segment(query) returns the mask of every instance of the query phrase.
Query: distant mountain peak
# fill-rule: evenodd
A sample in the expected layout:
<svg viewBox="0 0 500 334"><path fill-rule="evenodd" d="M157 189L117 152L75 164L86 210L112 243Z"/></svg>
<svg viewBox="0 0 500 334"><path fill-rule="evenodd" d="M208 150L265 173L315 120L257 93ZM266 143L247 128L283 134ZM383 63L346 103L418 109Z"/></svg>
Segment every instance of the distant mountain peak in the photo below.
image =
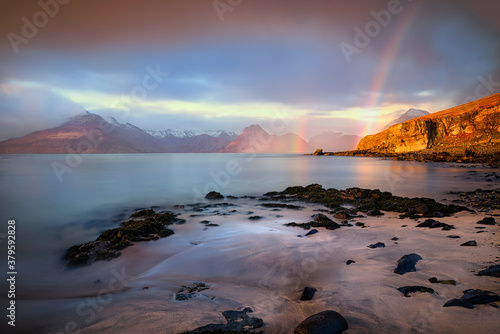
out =
<svg viewBox="0 0 500 334"><path fill-rule="evenodd" d="M408 110L396 119L392 121L383 127L382 130L388 129L389 128L394 125L403 123L410 120L430 114L429 113L429 112L425 110L415 108L411 108Z"/></svg>
<svg viewBox="0 0 500 334"><path fill-rule="evenodd" d="M176 130L172 129L160 130L152 130L150 129L145 131L154 137L162 139L169 138L190 138L199 136L204 135L209 135L207 136L218 138L223 137L227 137L233 139L239 135L231 131L219 130L209 130L205 129L201 130Z"/></svg>

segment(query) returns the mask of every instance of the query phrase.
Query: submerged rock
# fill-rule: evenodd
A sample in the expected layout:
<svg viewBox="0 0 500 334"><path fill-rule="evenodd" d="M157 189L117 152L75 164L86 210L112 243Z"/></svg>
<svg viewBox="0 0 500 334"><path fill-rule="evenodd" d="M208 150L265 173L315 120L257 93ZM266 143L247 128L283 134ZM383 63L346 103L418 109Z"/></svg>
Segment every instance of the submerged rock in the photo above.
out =
<svg viewBox="0 0 500 334"><path fill-rule="evenodd" d="M416 266L415 268L416 263L420 260L422 260L421 256L415 253L413 253L405 255L398 260L398 265L394 272L395 273L402 275L408 272L412 272L416 271Z"/></svg>
<svg viewBox="0 0 500 334"><path fill-rule="evenodd" d="M442 307L459 306L467 308L473 309L475 304L487 304L500 301L500 296L495 293L478 289L469 289L464 291L463 292L463 296L458 299L452 299L446 302Z"/></svg>
<svg viewBox="0 0 500 334"><path fill-rule="evenodd" d="M341 226L329 218L325 215L321 213L319 213L312 216L314 220L307 223L296 223L294 222L285 224L285 226L294 226L301 227L305 229L311 229L311 227L323 227L329 230L334 230L340 228Z"/></svg>
<svg viewBox="0 0 500 334"><path fill-rule="evenodd" d="M431 288L430 288L423 286L405 286L397 289L399 291L406 297L411 297L411 295L410 294L418 292L422 292L435 293L435 291Z"/></svg>
<svg viewBox="0 0 500 334"><path fill-rule="evenodd" d="M214 191L210 191L212 192L207 193L205 197L207 199L211 200L224 199L224 196L218 192Z"/></svg>
<svg viewBox="0 0 500 334"><path fill-rule="evenodd" d="M295 328L294 333L295 334L339 334L349 329L346 319L340 314L334 311L328 310L316 314L309 317L303 321Z"/></svg>
<svg viewBox="0 0 500 334"><path fill-rule="evenodd" d="M500 277L500 265L493 265L488 268L480 271L479 271L477 275L480 276L485 276Z"/></svg>
<svg viewBox="0 0 500 334"><path fill-rule="evenodd" d="M349 265L355 263L357 262L353 260L347 260L346 263L346 265Z"/></svg>
<svg viewBox="0 0 500 334"><path fill-rule="evenodd" d="M312 300L312 299L314 295L316 291L317 293L317 289L309 287L305 287L301 295L299 300L304 301Z"/></svg>

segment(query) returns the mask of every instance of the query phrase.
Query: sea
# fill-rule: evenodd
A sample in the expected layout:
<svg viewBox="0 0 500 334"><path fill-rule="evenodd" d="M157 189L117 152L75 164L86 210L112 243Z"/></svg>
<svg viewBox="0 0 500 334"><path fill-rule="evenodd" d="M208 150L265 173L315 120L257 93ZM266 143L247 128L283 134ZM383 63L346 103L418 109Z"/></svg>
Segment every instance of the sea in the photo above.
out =
<svg viewBox="0 0 500 334"><path fill-rule="evenodd" d="M134 211L140 208L159 207L166 208L203 202L206 192L217 191L226 196L258 196L270 191L280 191L290 186L320 184L324 187L342 189L353 187L380 189L400 196L442 198L450 191L474 190L474 182L465 178L469 169L457 164L423 163L377 158L302 155L298 154L258 154L250 153L228 154L191 154L103 154L72 156L68 155L0 155L0 243L2 275L15 271L16 275L15 289L19 307L18 320L22 320L22 299L47 298L55 288L71 288L71 273L64 264L63 257L68 247L93 240L105 230L116 227ZM10 271L7 265L9 222L15 221L15 268ZM10 284L3 278L0 284L2 309L8 307L7 293ZM474 170L481 171L477 165Z"/></svg>

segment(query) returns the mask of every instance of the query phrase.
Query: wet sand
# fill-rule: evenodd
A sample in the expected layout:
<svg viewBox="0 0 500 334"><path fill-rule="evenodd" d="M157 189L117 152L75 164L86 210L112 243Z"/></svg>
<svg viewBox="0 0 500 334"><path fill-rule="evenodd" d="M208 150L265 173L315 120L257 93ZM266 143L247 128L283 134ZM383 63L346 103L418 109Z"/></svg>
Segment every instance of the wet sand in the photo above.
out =
<svg viewBox="0 0 500 334"><path fill-rule="evenodd" d="M478 305L473 310L460 307L442 307L447 300L461 297L463 290L474 288L500 293L500 279L493 277L480 277L473 274L500 260L500 226L476 225L486 215L463 212L437 220L457 227L450 231L415 227L417 220L398 218L398 214L386 212L384 216L356 218L351 221L365 223L366 228L355 226L331 230L317 228L319 233L305 237L307 230L282 225L291 222L308 222L322 205L306 203L287 203L305 206L300 210L263 208L257 198L226 200L235 206L208 209L203 212L192 212L189 207L178 209L186 224L171 226L176 235L157 241L138 243L124 250L118 259L108 262L98 262L89 267L72 270L65 278L72 277L72 289L58 289L48 302L45 295L30 302L32 330L42 329L36 323L43 323L43 332L64 333L63 329L81 329L81 333L127 333L148 332L179 333L212 323L226 323L220 312L250 307L255 312L251 315L264 320L264 333L291 333L300 322L309 316L325 310L335 310L346 318L350 328L346 333L493 333L500 327L500 309L489 305ZM423 259L416 265L417 271L401 275L393 273L398 259L408 253L418 253ZM175 300L175 295L182 286L189 286L194 282L205 282L210 288L187 300ZM422 285L434 289L438 294L418 293L409 298L404 297L396 288L409 285ZM318 290L311 301L299 301L301 291L306 285ZM432 284L427 280L432 277L457 280L457 285ZM461 247L460 243L476 239L478 247ZM372 249L366 246L382 241L387 247ZM206 227L202 219L220 226ZM263 216L261 220L249 220L248 216ZM458 235L459 239L450 239L447 235ZM349 266L345 264L347 260L357 261Z"/></svg>

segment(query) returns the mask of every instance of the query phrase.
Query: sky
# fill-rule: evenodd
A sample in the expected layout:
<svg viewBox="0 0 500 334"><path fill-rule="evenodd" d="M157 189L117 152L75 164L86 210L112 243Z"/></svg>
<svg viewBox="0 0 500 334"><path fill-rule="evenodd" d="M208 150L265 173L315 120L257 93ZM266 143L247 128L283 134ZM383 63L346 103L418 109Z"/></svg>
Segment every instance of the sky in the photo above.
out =
<svg viewBox="0 0 500 334"><path fill-rule="evenodd" d="M0 140L59 125L73 115L88 111L104 116L113 116L121 123L129 122L145 129L218 129L240 132L248 125L257 123L273 134L292 132L306 139L324 131L339 131L349 134L364 135L377 132L386 124L410 108L417 108L435 112L492 94L500 92L500 3L496 1L385 0L336 1L312 0L141 0L0 0Z"/></svg>

